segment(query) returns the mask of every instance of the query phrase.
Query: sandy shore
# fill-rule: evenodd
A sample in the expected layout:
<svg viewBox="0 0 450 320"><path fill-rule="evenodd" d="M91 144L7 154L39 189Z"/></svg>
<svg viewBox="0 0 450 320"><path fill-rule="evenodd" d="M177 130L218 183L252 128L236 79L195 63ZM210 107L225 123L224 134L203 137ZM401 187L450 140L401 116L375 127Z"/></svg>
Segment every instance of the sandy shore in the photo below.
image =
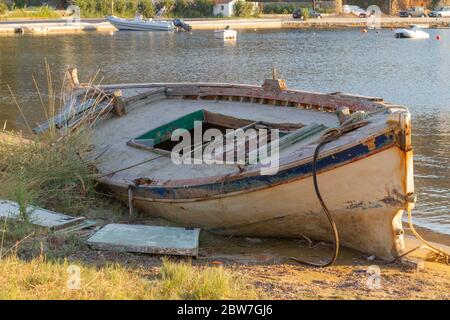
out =
<svg viewBox="0 0 450 320"><path fill-rule="evenodd" d="M293 28L297 29L318 28L354 28L358 27L363 28L367 26L367 19L360 18L327 16L321 19L312 19L305 21L293 20L290 15L285 15L280 17L243 19L239 18L225 19L186 19L185 21L192 26L192 30L209 30L222 29L226 26L235 29L286 29ZM6 35L27 33L34 34L64 33L107 32L116 31L117 29L107 22L82 22L79 24L66 24L65 20L46 22L36 22L15 20L8 23L3 22L0 26L0 34ZM450 23L450 18L413 18L383 17L380 22L382 28L391 28L406 27L411 24L428 24L432 27L441 28L448 28Z"/></svg>

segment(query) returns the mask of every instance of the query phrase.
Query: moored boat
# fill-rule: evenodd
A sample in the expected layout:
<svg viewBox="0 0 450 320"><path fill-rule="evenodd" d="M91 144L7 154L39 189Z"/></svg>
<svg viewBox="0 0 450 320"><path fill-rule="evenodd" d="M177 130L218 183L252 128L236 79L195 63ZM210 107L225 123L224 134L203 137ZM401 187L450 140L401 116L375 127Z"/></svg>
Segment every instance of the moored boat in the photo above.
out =
<svg viewBox="0 0 450 320"><path fill-rule="evenodd" d="M175 27L172 21L158 20L148 19L144 19L139 15L133 19L129 19L119 18L115 16L107 16L106 19L115 27L119 30L140 31L172 31Z"/></svg>
<svg viewBox="0 0 450 320"><path fill-rule="evenodd" d="M223 30L215 30L214 33L215 38L219 39L230 40L236 40L237 38L237 31L235 30L230 30L228 26Z"/></svg>
<svg viewBox="0 0 450 320"><path fill-rule="evenodd" d="M426 39L430 38L430 34L426 32L415 26L416 27L414 27L410 29L396 29L395 32L395 37L398 38L402 38L421 39Z"/></svg>
<svg viewBox="0 0 450 320"><path fill-rule="evenodd" d="M199 227L223 234L276 237L308 237L312 239L331 241L333 237L327 220L318 201L313 181L316 176L323 197L336 225L342 245L389 260L400 256L404 251L402 220L403 211L412 209L413 195L413 177L410 114L405 107L390 104L379 98L353 95L338 92L327 94L288 89L282 80L268 79L262 86L237 84L203 83L152 83L105 85L90 87L76 86L75 97L52 122L62 129L78 126L81 118L89 114L94 121L92 157L96 159L99 176L98 181L115 195L146 214L161 217L181 223L186 226ZM252 149L250 143L255 136L250 134L245 143L244 162L222 162L224 156L231 154L233 160L239 149L233 142L207 153L213 141L204 138L209 128L228 137L228 130L254 131L265 130L271 155L275 152L276 157L263 158L258 154L255 162L248 161L255 150L260 151L261 144ZM176 149L177 143L173 138L185 141L190 134L199 134L203 139L199 144L191 141L181 149ZM319 149L318 145L329 135L334 137ZM37 132L45 131L50 124L46 123L37 128ZM186 162L175 162L181 150Z"/></svg>

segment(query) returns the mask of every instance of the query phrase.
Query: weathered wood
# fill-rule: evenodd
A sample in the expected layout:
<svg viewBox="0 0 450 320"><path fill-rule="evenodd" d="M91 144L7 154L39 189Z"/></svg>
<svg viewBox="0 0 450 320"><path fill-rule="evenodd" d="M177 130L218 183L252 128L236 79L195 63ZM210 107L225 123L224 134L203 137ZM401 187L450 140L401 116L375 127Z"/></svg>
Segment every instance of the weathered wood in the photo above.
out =
<svg viewBox="0 0 450 320"><path fill-rule="evenodd" d="M166 97L166 90L163 86L163 88L153 88L149 90L139 94L131 96L132 97L125 97L124 100L127 105L131 105L141 101L148 103L155 101L158 99L161 99Z"/></svg>
<svg viewBox="0 0 450 320"><path fill-rule="evenodd" d="M285 81L281 79L266 79L263 84L262 87L264 90L283 90L287 89L287 87Z"/></svg>
<svg viewBox="0 0 450 320"><path fill-rule="evenodd" d="M71 226L75 225L84 221L86 219L83 217L73 217L41 208L30 206L29 205L26 209L29 219L29 221L33 224L53 230L60 230L65 228ZM22 219L19 206L18 204L12 201L6 200L0 200L0 217L9 219L20 220Z"/></svg>
<svg viewBox="0 0 450 320"><path fill-rule="evenodd" d="M67 80L66 82L72 92L75 89L80 87L80 83L78 77L78 72L77 68L68 68L66 72L66 76Z"/></svg>
<svg viewBox="0 0 450 320"><path fill-rule="evenodd" d="M125 106L125 102L123 98L122 91L119 89L118 89L114 91L113 96L113 110L116 116L122 116L126 114Z"/></svg>
<svg viewBox="0 0 450 320"><path fill-rule="evenodd" d="M38 134L46 131L52 126L54 126L58 129L68 124L68 122L76 116L81 114L96 105L96 99L89 99L83 102L77 102L76 97L66 104L63 108L61 113L60 113L52 119L41 124L37 127L32 130Z"/></svg>
<svg viewBox="0 0 450 320"><path fill-rule="evenodd" d="M198 256L198 246L200 229L194 228L183 228L141 225L109 224L101 229L88 239L87 243L98 249L142 253L171 255Z"/></svg>
<svg viewBox="0 0 450 320"><path fill-rule="evenodd" d="M345 107L341 107L337 112L337 114L339 121L340 124L344 124L343 123L351 118L351 116L349 108Z"/></svg>

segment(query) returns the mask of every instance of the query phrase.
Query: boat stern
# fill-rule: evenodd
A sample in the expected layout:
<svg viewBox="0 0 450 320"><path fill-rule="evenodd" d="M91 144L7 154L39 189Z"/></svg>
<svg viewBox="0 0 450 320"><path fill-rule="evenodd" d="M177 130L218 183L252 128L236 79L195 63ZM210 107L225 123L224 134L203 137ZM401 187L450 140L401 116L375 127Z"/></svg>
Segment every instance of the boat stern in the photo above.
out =
<svg viewBox="0 0 450 320"><path fill-rule="evenodd" d="M399 108L397 109L391 109L391 113L387 119L387 124L393 129L396 144L400 152L402 167L399 169L403 171L403 181L404 207L398 211L393 220L394 240L395 238L393 252L394 257L398 257L404 253L405 249L403 236L404 232L402 225L402 221L403 213L413 209L416 198L414 190L413 152L411 136L411 114L407 108Z"/></svg>

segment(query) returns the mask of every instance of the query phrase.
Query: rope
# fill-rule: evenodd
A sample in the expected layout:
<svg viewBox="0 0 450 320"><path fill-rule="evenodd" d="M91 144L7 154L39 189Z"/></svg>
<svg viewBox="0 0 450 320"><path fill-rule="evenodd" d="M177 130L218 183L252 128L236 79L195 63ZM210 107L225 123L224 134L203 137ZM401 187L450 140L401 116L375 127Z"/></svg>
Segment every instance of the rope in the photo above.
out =
<svg viewBox="0 0 450 320"><path fill-rule="evenodd" d="M353 123L345 123L341 128L332 128L325 132L315 150L313 160L313 180L315 192L323 210L325 213L333 233L334 244L332 257L326 263L319 263L307 261L292 257L290 258L300 263L317 267L326 267L335 263L339 254L339 248L340 244L338 230L330 212L325 203L320 192L317 180L317 161L320 150L324 145L335 140L347 132L354 130L367 124L367 121L364 120ZM411 231L416 238L423 243L423 244L407 252L396 258L393 262L421 248L425 248L435 253L444 258L446 264L450 264L450 255L444 251L434 246L424 239L416 230L413 225L411 209L408 208L408 222Z"/></svg>
<svg viewBox="0 0 450 320"><path fill-rule="evenodd" d="M163 157L163 155L160 155L153 158L145 160L141 162L119 169L102 175L96 178L98 179L118 173L135 167L152 161L157 159Z"/></svg>
<svg viewBox="0 0 450 320"><path fill-rule="evenodd" d="M406 252L395 259L392 261L394 262L398 261L400 258L404 257L417 250L420 249L424 248L429 250L444 258L445 263L450 266L450 254L438 248L437 248L424 239L416 230L412 221L412 211L409 207L407 211L408 213L408 222L410 229L413 234L418 240L422 242L422 245L419 246Z"/></svg>
<svg viewBox="0 0 450 320"><path fill-rule="evenodd" d="M292 257L290 258L293 260L300 263L317 267L326 267L331 265L335 263L339 254L339 250L340 244L338 231L336 225L332 216L321 195L317 179L317 161L319 154L321 148L325 145L337 139L347 132L351 131L366 125L369 121L360 121L348 124L343 127L337 128L333 128L328 130L324 133L315 149L313 159L313 180L315 192L317 197L326 216L333 233L333 254L327 262L323 263L318 263L304 260Z"/></svg>

